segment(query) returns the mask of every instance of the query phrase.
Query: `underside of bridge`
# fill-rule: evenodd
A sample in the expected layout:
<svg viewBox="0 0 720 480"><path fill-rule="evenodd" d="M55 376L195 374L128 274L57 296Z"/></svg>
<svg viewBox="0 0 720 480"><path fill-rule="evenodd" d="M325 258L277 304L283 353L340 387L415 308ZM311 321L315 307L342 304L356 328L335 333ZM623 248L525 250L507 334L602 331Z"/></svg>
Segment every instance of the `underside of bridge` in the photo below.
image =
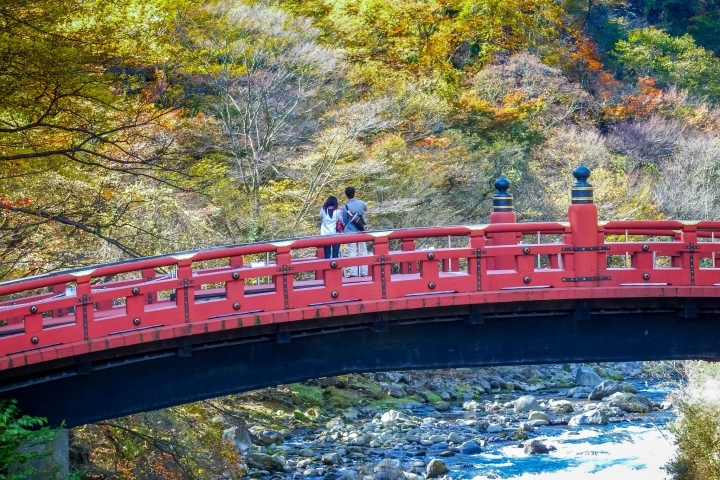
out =
<svg viewBox="0 0 720 480"><path fill-rule="evenodd" d="M395 311L235 329L177 340L149 343L0 372L0 396L17 398L24 413L47 417L53 426L64 422L70 426L281 384L340 374L379 371L526 364L673 359L720 359L720 307L716 299L641 298L617 300L548 301L432 308L410 311Z"/></svg>

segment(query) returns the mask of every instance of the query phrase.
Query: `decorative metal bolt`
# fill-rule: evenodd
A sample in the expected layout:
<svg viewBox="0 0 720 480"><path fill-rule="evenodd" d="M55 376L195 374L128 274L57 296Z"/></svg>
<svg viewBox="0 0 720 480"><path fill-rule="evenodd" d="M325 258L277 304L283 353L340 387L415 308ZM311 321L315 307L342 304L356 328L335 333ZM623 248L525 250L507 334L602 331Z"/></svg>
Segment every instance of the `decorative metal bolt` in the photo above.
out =
<svg viewBox="0 0 720 480"><path fill-rule="evenodd" d="M649 249L649 245L645 244L643 244L642 247L642 251L647 252Z"/></svg>
<svg viewBox="0 0 720 480"><path fill-rule="evenodd" d="M650 278L650 274L648 273L644 273L642 276L643 279L645 280L649 280Z"/></svg>
<svg viewBox="0 0 720 480"><path fill-rule="evenodd" d="M241 277L240 276L239 272L233 272L231 276L233 280L237 280Z"/></svg>
<svg viewBox="0 0 720 480"><path fill-rule="evenodd" d="M137 287L133 287L132 290L131 290L134 295L138 295L140 293L140 289Z"/></svg>
<svg viewBox="0 0 720 480"><path fill-rule="evenodd" d="M524 247L523 250L523 252L525 255L530 254L531 251L530 247Z"/></svg>
<svg viewBox="0 0 720 480"><path fill-rule="evenodd" d="M135 317L133 320L133 324L136 325L136 326L141 324L141 319L139 317Z"/></svg>
<svg viewBox="0 0 720 480"><path fill-rule="evenodd" d="M428 284L428 288L430 289L434 289L436 286L437 285L433 282L429 282Z"/></svg>
<svg viewBox="0 0 720 480"><path fill-rule="evenodd" d="M577 181L572 185L571 196L572 204L591 204L594 202L593 193L593 186L587 182L591 172L589 168L582 164L574 169L572 173Z"/></svg>
<svg viewBox="0 0 720 480"><path fill-rule="evenodd" d="M499 192L493 195L493 212L513 211L513 197L507 191L510 186L510 183L503 175L495 181L494 186Z"/></svg>
<svg viewBox="0 0 720 480"><path fill-rule="evenodd" d="M336 261L331 261L330 263L330 267L334 269L338 268L338 262Z"/></svg>
<svg viewBox="0 0 720 480"><path fill-rule="evenodd" d="M238 302L234 302L232 306L234 310L239 310L241 308L241 304Z"/></svg>
<svg viewBox="0 0 720 480"><path fill-rule="evenodd" d="M31 343L34 344L38 344L39 342L39 338L37 336L33 336L31 339Z"/></svg>
<svg viewBox="0 0 720 480"><path fill-rule="evenodd" d="M33 306L35 305L31 306L29 310L33 314L37 313L38 309L37 306Z"/></svg>
<svg viewBox="0 0 720 480"><path fill-rule="evenodd" d="M332 291L331 293L331 297L334 298L338 298L339 294L338 291Z"/></svg>
<svg viewBox="0 0 720 480"><path fill-rule="evenodd" d="M431 260L434 259L435 256L433 252L430 252L427 254L427 258Z"/></svg>
<svg viewBox="0 0 720 480"><path fill-rule="evenodd" d="M525 284L529 284L531 282L531 278L529 276L525 276L523 279L523 281Z"/></svg>

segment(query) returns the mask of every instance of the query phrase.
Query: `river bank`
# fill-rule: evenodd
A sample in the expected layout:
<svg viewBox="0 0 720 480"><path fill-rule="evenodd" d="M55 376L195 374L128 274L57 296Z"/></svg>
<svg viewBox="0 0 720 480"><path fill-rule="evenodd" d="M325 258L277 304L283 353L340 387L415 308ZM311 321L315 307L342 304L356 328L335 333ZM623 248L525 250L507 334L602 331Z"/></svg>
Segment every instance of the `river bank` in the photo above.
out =
<svg viewBox="0 0 720 480"><path fill-rule="evenodd" d="M254 393L258 397L281 407L271 412L271 405L256 424L230 425L223 435L240 449L250 477L267 479L420 480L427 478L479 479L554 478L580 478L616 478L617 469L643 470L654 478L664 478L660 468L671 459L674 449L665 426L675 417L664 388L653 388L660 383L655 365L623 364L530 366L419 372L394 372L326 378ZM308 409L295 408L305 402L315 403ZM215 421L233 423L222 415ZM632 454L632 445L641 447Z"/></svg>

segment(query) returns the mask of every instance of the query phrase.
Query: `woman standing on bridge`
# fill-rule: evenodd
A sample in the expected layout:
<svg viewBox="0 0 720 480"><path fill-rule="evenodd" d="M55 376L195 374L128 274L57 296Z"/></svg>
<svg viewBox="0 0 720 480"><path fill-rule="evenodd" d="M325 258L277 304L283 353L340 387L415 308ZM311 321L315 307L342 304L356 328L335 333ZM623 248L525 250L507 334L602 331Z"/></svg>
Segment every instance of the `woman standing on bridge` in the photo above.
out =
<svg viewBox="0 0 720 480"><path fill-rule="evenodd" d="M329 196L327 200L321 209L319 215L321 220L320 235L333 235L338 233L338 222L342 223L342 213L338 207L338 199L334 196ZM324 246L324 258L335 258L339 257L340 244L336 245Z"/></svg>

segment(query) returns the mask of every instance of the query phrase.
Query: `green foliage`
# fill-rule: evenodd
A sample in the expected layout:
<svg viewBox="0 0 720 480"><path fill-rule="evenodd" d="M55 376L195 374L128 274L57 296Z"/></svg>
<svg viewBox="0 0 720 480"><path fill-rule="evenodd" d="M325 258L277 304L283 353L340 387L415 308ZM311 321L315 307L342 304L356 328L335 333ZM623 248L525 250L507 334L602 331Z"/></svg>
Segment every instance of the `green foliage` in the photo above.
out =
<svg viewBox="0 0 720 480"><path fill-rule="evenodd" d="M293 393L293 397L296 403L303 407L322 406L324 403L323 392L318 386L307 385L296 383L289 386L289 390Z"/></svg>
<svg viewBox="0 0 720 480"><path fill-rule="evenodd" d="M18 451L18 447L22 446L26 447L36 445L42 445L54 439L54 432L47 427L47 422L45 418L35 417L21 414L15 399L0 399L0 480L20 480L32 473L32 469L24 464L30 459L42 457L40 453L30 453L24 450ZM12 473L5 473L10 465L14 467Z"/></svg>
<svg viewBox="0 0 720 480"><path fill-rule="evenodd" d="M694 39L688 34L678 37L672 36L662 30L652 27L631 30L627 41L620 41L616 44L615 53L626 75L632 78L652 76L660 86L675 85L697 95L706 95L715 100L720 99L720 60L710 51L696 45Z"/></svg>
<svg viewBox="0 0 720 480"><path fill-rule="evenodd" d="M672 480L700 480L720 478L720 459L717 454L720 449L720 398L717 393L720 382L720 365L713 363L696 361L685 364L686 383L674 396L673 401L678 411L678 418L671 427L678 450L677 455L665 468L670 475Z"/></svg>

